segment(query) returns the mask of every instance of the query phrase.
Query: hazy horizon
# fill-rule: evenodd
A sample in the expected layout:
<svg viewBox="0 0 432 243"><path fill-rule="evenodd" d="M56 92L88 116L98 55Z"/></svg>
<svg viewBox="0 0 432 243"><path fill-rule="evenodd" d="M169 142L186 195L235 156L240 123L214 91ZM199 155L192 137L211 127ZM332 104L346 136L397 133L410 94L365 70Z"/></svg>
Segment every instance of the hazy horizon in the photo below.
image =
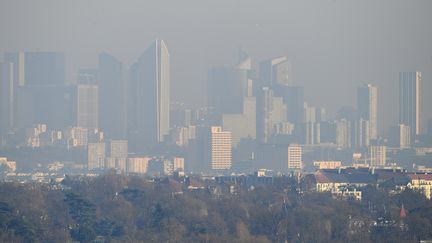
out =
<svg viewBox="0 0 432 243"><path fill-rule="evenodd" d="M305 86L305 100L312 105L325 107L331 115L342 106L355 104L356 88L363 83L372 83L378 87L379 101L379 124L382 135L383 128L397 123L398 71L415 70L423 72L422 87L422 129L426 126L425 121L431 117L429 106L432 100L425 92L431 89L430 81L432 74L432 28L431 1L351 1L331 0L306 2L294 1L275 1L271 2L251 1L154 1L150 2L134 1L55 1L51 0L29 1L1 0L0 5L0 30L2 37L0 52L11 51L65 51L67 82L74 82L79 68L97 68L97 60L99 52L107 52L119 58L128 68L157 37L166 41L171 57L171 96L173 101L185 101L187 105L206 104L206 90L207 72L210 67L236 64L238 47L242 48L257 62L276 56L285 55L291 60L295 85Z"/></svg>

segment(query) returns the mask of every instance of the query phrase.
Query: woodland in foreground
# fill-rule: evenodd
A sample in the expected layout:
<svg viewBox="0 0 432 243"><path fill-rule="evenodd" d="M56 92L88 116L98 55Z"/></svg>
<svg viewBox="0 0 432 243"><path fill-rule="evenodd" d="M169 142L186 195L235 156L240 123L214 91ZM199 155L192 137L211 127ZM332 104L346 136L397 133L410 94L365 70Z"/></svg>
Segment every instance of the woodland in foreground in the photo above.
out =
<svg viewBox="0 0 432 243"><path fill-rule="evenodd" d="M120 175L114 173L92 178L66 178L60 186L35 183L21 183L5 182L0 184L0 242L202 242L418 242L419 240L432 239L432 202L415 192L408 190L400 194L392 195L374 188L363 188L363 201L345 200L335 200L327 193L299 193L294 182L276 178L272 184L241 188L233 194L224 189L225 185L207 183L205 189L193 190L183 187L183 193L179 193L178 187L184 185L172 179L162 179L152 182L148 178ZM399 217L402 204L406 211L406 217Z"/></svg>

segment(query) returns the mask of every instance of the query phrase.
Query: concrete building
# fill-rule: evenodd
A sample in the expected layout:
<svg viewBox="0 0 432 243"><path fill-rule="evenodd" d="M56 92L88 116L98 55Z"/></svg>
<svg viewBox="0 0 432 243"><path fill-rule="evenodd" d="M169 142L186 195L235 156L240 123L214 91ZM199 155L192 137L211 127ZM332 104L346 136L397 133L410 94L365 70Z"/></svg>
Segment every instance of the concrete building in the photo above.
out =
<svg viewBox="0 0 432 243"><path fill-rule="evenodd" d="M290 144L288 147L288 160L287 162L288 170L300 170L303 168L302 157L302 150L301 146L294 144Z"/></svg>
<svg viewBox="0 0 432 243"><path fill-rule="evenodd" d="M231 142L232 142L231 136L231 132L222 130L222 127L210 127L205 137L204 146L204 156L207 166L212 170L227 170L231 168L232 158Z"/></svg>
<svg viewBox="0 0 432 243"><path fill-rule="evenodd" d="M173 160L173 170L176 171L185 171L185 162L184 158L180 157L175 157L171 160Z"/></svg>
<svg viewBox="0 0 432 243"><path fill-rule="evenodd" d="M2 139L8 132L13 130L15 121L14 120L15 116L14 111L15 113L15 89L16 85L14 82L14 65L11 63L0 63L0 148L2 144Z"/></svg>
<svg viewBox="0 0 432 243"><path fill-rule="evenodd" d="M148 149L152 146L164 141L164 137L169 134L170 114L170 59L167 47L163 40L156 40L141 56L131 69L131 80L129 90L129 117L130 121L129 126L129 133L134 143Z"/></svg>
<svg viewBox="0 0 432 243"><path fill-rule="evenodd" d="M357 88L357 110L359 114L359 118L365 120L369 120L369 133L370 139L377 139L378 137L378 94L377 87L370 84Z"/></svg>
<svg viewBox="0 0 432 243"><path fill-rule="evenodd" d="M107 135L110 139L124 139L126 134L126 119L127 115L126 102L126 84L123 78L123 65L117 58L107 53L101 53L99 56L98 71L99 99L99 112L100 122L99 120L100 127Z"/></svg>
<svg viewBox="0 0 432 243"><path fill-rule="evenodd" d="M370 167L384 167L386 164L386 146L370 146L369 149L369 154L370 164L369 162Z"/></svg>
<svg viewBox="0 0 432 243"><path fill-rule="evenodd" d="M88 150L88 169L91 170L100 168L104 168L106 152L105 154L105 143L89 143L87 148Z"/></svg>
<svg viewBox="0 0 432 243"><path fill-rule="evenodd" d="M283 98L274 96L273 90L267 87L263 87L259 92L257 98L256 126L256 133L257 139L259 143L268 143L270 138L274 134L278 124L287 122L287 106L283 102Z"/></svg>
<svg viewBox="0 0 432 243"><path fill-rule="evenodd" d="M84 84L79 84L77 87L77 126L90 129L94 129L99 127L99 101L98 97L99 93L98 85Z"/></svg>
<svg viewBox="0 0 432 243"><path fill-rule="evenodd" d="M110 157L117 158L127 158L128 156L128 141L126 140L111 140L110 143Z"/></svg>
<svg viewBox="0 0 432 243"><path fill-rule="evenodd" d="M257 88L266 87L264 86L271 87L275 87L279 85L293 85L292 70L290 62L286 56L280 56L282 57L271 58L273 59L266 60L260 63L259 68L259 83Z"/></svg>
<svg viewBox="0 0 432 243"><path fill-rule="evenodd" d="M411 147L411 130L409 126L403 124L399 124L398 127L399 147L402 149L407 149Z"/></svg>
<svg viewBox="0 0 432 243"><path fill-rule="evenodd" d="M421 72L400 72L399 75L399 123L404 124L410 127L411 131L411 136L415 136L420 134L420 82L422 77Z"/></svg>
<svg viewBox="0 0 432 243"><path fill-rule="evenodd" d="M143 174L147 173L148 168L148 164L151 159L151 157L136 157L132 158L128 158L127 163L127 172L132 173L138 173Z"/></svg>
<svg viewBox="0 0 432 243"><path fill-rule="evenodd" d="M232 134L232 146L236 148L241 139L249 138L254 139L256 138L256 97L245 97L243 100L243 109L241 114L222 114L222 126L224 131L230 131Z"/></svg>

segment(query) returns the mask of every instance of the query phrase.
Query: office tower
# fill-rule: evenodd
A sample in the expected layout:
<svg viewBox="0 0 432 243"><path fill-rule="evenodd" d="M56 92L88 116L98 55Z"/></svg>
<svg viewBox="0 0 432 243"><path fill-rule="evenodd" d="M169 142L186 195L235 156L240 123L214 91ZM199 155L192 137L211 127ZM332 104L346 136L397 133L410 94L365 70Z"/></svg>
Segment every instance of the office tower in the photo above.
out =
<svg viewBox="0 0 432 243"><path fill-rule="evenodd" d="M32 126L34 124L44 123L51 129L61 129L76 124L77 119L76 108L77 104L76 97L77 90L75 86L69 85L37 85L33 86L29 85L17 86L16 101L15 123L17 128L24 128Z"/></svg>
<svg viewBox="0 0 432 243"><path fill-rule="evenodd" d="M55 52L25 52L25 85L63 85L65 82L65 59L63 53Z"/></svg>
<svg viewBox="0 0 432 243"><path fill-rule="evenodd" d="M360 118L361 119L349 121L350 125L351 135L351 141L350 143L352 147L357 148L368 147L370 143L370 122L371 121Z"/></svg>
<svg viewBox="0 0 432 243"><path fill-rule="evenodd" d="M147 173L148 165L148 164L151 159L151 157L136 157L132 158L128 158L127 167L127 172L132 173L139 173L143 174Z"/></svg>
<svg viewBox="0 0 432 243"><path fill-rule="evenodd" d="M399 124L399 147L403 149L406 149L411 147L411 142L410 127L403 124Z"/></svg>
<svg viewBox="0 0 432 243"><path fill-rule="evenodd" d="M337 147L340 148L350 148L351 146L351 123L345 119L341 119L341 120L336 121L336 136L335 138Z"/></svg>
<svg viewBox="0 0 432 243"><path fill-rule="evenodd" d="M282 97L275 97L272 89L267 87L263 87L257 95L256 130L256 134L258 142L263 143L268 143L271 136L274 135L277 129L278 125L286 122L287 106L283 102Z"/></svg>
<svg viewBox="0 0 432 243"><path fill-rule="evenodd" d="M237 114L242 113L243 107L243 98L249 95L249 86L248 71L251 69L250 58L248 58L237 65L233 67L219 67L210 69L208 73L207 93L208 101L208 106L214 108L217 114Z"/></svg>
<svg viewBox="0 0 432 243"><path fill-rule="evenodd" d="M256 154L254 162L255 169L264 169L273 170L276 172L285 172L300 169L302 168L302 157L301 146L294 144L287 145L277 144L260 144L256 150Z"/></svg>
<svg viewBox="0 0 432 243"><path fill-rule="evenodd" d="M378 137L377 113L377 99L378 101L377 94L378 96L377 87L370 84L357 88L357 110L359 114L359 118L369 121L369 131L370 139L377 139Z"/></svg>
<svg viewBox="0 0 432 243"><path fill-rule="evenodd" d="M275 58L271 59L261 62L259 66L259 80L258 89L265 86L273 88L278 85L283 85L285 86L293 84L292 75L291 64L286 56L282 56Z"/></svg>
<svg viewBox="0 0 432 243"><path fill-rule="evenodd" d="M88 169L91 170L104 167L105 157L105 143L89 143L88 146Z"/></svg>
<svg viewBox="0 0 432 243"><path fill-rule="evenodd" d="M144 53L134 65L131 70L130 97L130 118L133 119L130 124L130 131L137 142L148 148L160 142L164 142L164 136L169 134L170 112L170 59L167 47L163 40L156 40Z"/></svg>
<svg viewBox="0 0 432 243"><path fill-rule="evenodd" d="M99 56L98 72L99 98L99 123L100 127L107 135L109 137L113 139L121 139L125 138L126 128L126 102L125 98L126 86L123 77L123 67L121 62L112 55L105 53L101 53Z"/></svg>
<svg viewBox="0 0 432 243"><path fill-rule="evenodd" d="M65 58L63 53L55 52L10 52L5 54L5 61L14 64L14 69L15 83L19 85L28 85L32 86L47 85L63 85L65 82Z"/></svg>
<svg viewBox="0 0 432 243"><path fill-rule="evenodd" d="M287 108L287 121L294 124L300 124L304 122L304 88L297 86L279 86L274 90L275 96L283 97L283 101Z"/></svg>
<svg viewBox="0 0 432 243"><path fill-rule="evenodd" d="M1 116L0 119L0 140L1 140L2 132L4 136L8 131L14 130L17 126L16 121L17 123L17 93L18 87L24 85L25 72L24 68L25 56L23 52L17 52L13 53L9 52L4 54L4 62L0 64L0 102L1 100L0 107Z"/></svg>
<svg viewBox="0 0 432 243"><path fill-rule="evenodd" d="M128 156L128 141L126 140L111 140L110 143L110 157L117 158L127 158Z"/></svg>
<svg viewBox="0 0 432 243"><path fill-rule="evenodd" d="M232 146L235 147L238 145L241 139L251 138L254 139L256 138L256 97L245 97L243 100L243 112L240 114L222 114L222 122L223 130L232 132Z"/></svg>
<svg viewBox="0 0 432 243"><path fill-rule="evenodd" d="M302 161L302 149L299 145L295 144L290 144L288 147L288 160L287 167L288 165L288 170L300 170L303 168Z"/></svg>
<svg viewBox="0 0 432 243"><path fill-rule="evenodd" d="M7 63L13 64L13 74L12 72L13 79L13 83L17 86L23 86L25 83L25 53L23 52L6 52L4 55L4 62Z"/></svg>
<svg viewBox="0 0 432 243"><path fill-rule="evenodd" d="M14 83L13 68L14 67L12 63L0 63L0 147L2 144L2 137L6 135L9 131L13 130L14 126L14 114L15 110L14 106L15 102L14 98L15 90L14 92L15 87Z"/></svg>
<svg viewBox="0 0 432 243"><path fill-rule="evenodd" d="M369 148L369 152L370 166L373 167L384 167L386 164L386 146L370 146Z"/></svg>
<svg viewBox="0 0 432 243"><path fill-rule="evenodd" d="M321 107L316 107L316 113L315 118L316 116L316 122L325 122L327 117L326 116L326 109Z"/></svg>
<svg viewBox="0 0 432 243"><path fill-rule="evenodd" d="M45 123L51 128L63 128L76 122L76 113L75 92L74 87L65 85L64 54L56 52L10 52L5 54L5 62L12 64L13 68L14 98L15 104L13 105L15 110L13 119L15 128L24 128L39 123Z"/></svg>
<svg viewBox="0 0 432 243"><path fill-rule="evenodd" d="M89 68L87 69L81 69L78 71L77 84L89 84L98 85L98 71L97 69L93 69Z"/></svg>
<svg viewBox="0 0 432 243"><path fill-rule="evenodd" d="M204 158L207 165L212 170L227 170L231 168L232 151L231 150L231 132L225 131L222 130L222 127L218 127L212 126L214 127L210 127L204 139Z"/></svg>
<svg viewBox="0 0 432 243"><path fill-rule="evenodd" d="M420 131L420 120L419 116L420 108L420 93L419 93L421 77L421 72L400 72L399 75L399 123L404 124L410 127L411 131L411 136L419 135Z"/></svg>
<svg viewBox="0 0 432 243"><path fill-rule="evenodd" d="M303 128L302 135L303 137L302 142L306 144L312 144L310 145L316 144L320 144L320 123L314 122L306 122L302 124Z"/></svg>
<svg viewBox="0 0 432 243"><path fill-rule="evenodd" d="M180 157L174 157L173 160L173 171L184 171L185 169L185 162L184 158Z"/></svg>
<svg viewBox="0 0 432 243"><path fill-rule="evenodd" d="M99 119L98 114L99 116L99 103L98 94L99 94L97 85L87 84L78 84L77 87L77 126L80 127L92 129L98 128Z"/></svg>

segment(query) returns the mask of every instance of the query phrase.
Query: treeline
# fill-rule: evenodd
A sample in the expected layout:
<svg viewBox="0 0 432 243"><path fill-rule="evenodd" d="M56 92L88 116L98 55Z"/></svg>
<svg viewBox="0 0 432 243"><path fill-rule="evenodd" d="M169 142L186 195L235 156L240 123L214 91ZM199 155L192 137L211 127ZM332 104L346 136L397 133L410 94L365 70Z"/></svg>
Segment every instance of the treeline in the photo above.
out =
<svg viewBox="0 0 432 243"><path fill-rule="evenodd" d="M321 193L300 193L293 181L275 179L272 184L240 187L233 194L223 188L230 186L225 184L205 183L207 189L189 190L185 189L183 193L173 189L173 184L183 184L171 179L163 179L151 182L148 178L110 174L94 178L65 178L61 189L46 184L26 183L0 183L0 242L209 242L416 242L423 240L432 239L432 203L417 192L409 191L394 195L371 188L364 188L362 201L333 200L329 194ZM400 217L402 204L406 212L406 217Z"/></svg>

